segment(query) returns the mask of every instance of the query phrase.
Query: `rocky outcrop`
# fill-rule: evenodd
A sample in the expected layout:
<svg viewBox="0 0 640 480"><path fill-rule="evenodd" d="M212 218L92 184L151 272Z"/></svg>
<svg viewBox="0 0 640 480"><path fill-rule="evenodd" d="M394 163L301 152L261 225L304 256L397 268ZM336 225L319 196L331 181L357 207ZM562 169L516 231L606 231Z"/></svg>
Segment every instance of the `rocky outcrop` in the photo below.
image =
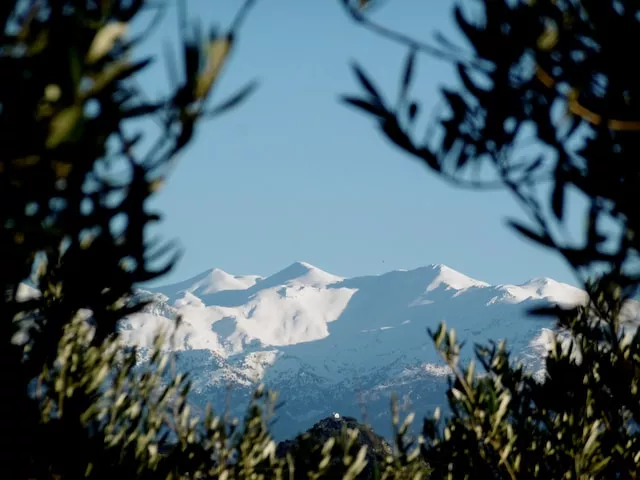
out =
<svg viewBox="0 0 640 480"><path fill-rule="evenodd" d="M393 453L391 447L384 438L378 435L369 427L358 422L355 418L335 415L321 420L307 431L294 439L281 442L277 448L277 455L283 457L290 453L294 461L294 479L308 479L306 472L316 469L322 458L321 449L330 437L338 438L349 429L355 429L360 432L351 451L354 456L363 445L367 445L367 465L357 478L364 480L373 479L375 470L381 467L385 458ZM329 465L329 478L341 478L340 472L344 470L343 462L344 452L344 444L338 440L331 451L332 460ZM337 475L331 476L332 471Z"/></svg>

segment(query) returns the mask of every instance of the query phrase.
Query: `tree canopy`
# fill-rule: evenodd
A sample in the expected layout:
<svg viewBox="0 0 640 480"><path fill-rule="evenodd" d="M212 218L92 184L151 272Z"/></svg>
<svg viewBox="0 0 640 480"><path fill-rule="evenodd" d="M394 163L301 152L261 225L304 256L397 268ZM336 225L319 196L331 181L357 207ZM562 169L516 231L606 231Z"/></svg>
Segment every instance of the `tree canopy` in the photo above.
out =
<svg viewBox="0 0 640 480"><path fill-rule="evenodd" d="M188 403L189 377L175 370L160 331L148 364L140 369L136 350L122 347L118 335L119 321L145 307L134 286L167 273L180 256L173 244L148 240L147 227L162 217L148 208L148 200L160 190L174 162L203 120L238 106L256 86L251 81L229 98L210 103L217 83L253 1L245 0L228 30L205 33L187 24L183 1L178 16L181 37L178 60L169 54L170 91L152 100L137 80L152 58L133 60L132 53L158 23L163 7L141 0L13 0L0 4L0 257L3 292L0 302L4 406L2 463L7 478L302 478L362 478L369 456L357 443L358 432L350 428L316 446L302 439L286 456L279 456L266 424L276 396L259 386L242 424L209 410L204 419L193 416ZM590 301L571 309L542 308L531 313L557 317L557 329L542 381L512 360L505 343L474 346L480 368L459 363L460 342L446 324L428 333L453 372L447 396L452 415L424 419L421 438L407 439L408 419L402 425L395 407L396 449L374 469L381 478L545 478L637 478L640 467L640 333L628 307L640 281L638 259L640 217L636 205L640 176L635 155L640 146L639 88L629 46L640 37L640 5L630 0L479 0L483 18L471 18L459 4L452 13L471 49L465 49L439 34L433 44L419 41L374 21L366 10L371 2L340 0L355 24L408 48L398 94L392 102L359 65L353 65L363 93L343 100L374 118L383 136L444 180L467 189L505 188L523 208L529 222L509 220L515 231L564 258L584 284ZM455 64L461 87L441 89L447 112L432 119L425 136L417 128L422 106L413 87L421 54ZM582 198L583 231L577 240L565 235L570 200ZM133 19L150 13L150 26L134 37L128 31ZM141 126L146 120L158 126L155 139Z"/></svg>
<svg viewBox="0 0 640 480"><path fill-rule="evenodd" d="M640 459L637 428L640 336L625 307L636 292L639 280L637 195L640 178L636 153L640 146L637 71L629 60L629 43L640 37L640 6L631 1L569 0L478 0L483 16L471 18L458 3L454 10L455 21L472 49L461 48L440 34L433 44L418 41L373 21L359 5L343 2L348 13L357 24L408 48L398 99L390 102L359 65L353 66L364 95L344 97L344 101L374 117L383 136L445 180L459 186L472 189L506 188L527 214L530 225L510 219L511 227L538 245L559 253L570 264L591 296L588 304L571 309L544 308L532 313L557 316L559 331L569 335L565 342L558 335L546 361L547 376L542 383L511 361L504 344L475 347L484 375L476 374L472 365L459 366L457 360L460 344L444 326L431 334L436 346L456 373L448 398L454 415L437 428L435 420L425 420L423 454L437 475L455 478L636 478ZM415 130L421 102L411 95L419 54L433 55L456 66L462 89L442 88L447 112L433 119L426 136ZM586 201L580 238L574 241L565 234L567 202L578 197Z"/></svg>

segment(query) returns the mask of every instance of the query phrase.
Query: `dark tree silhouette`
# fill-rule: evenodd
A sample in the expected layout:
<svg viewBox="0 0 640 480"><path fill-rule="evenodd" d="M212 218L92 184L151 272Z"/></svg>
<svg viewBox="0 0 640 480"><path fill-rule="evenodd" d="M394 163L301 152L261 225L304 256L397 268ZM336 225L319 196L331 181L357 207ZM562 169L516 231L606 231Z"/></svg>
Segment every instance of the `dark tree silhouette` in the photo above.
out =
<svg viewBox="0 0 640 480"><path fill-rule="evenodd" d="M640 148L640 85L631 47L640 39L640 3L620 0L477 0L485 14L471 19L458 3L453 12L459 29L472 48L468 51L438 33L433 43L421 42L372 20L364 8L369 2L342 2L355 23L409 49L396 102L389 100L357 64L353 69L363 88L363 97L345 96L344 101L374 117L384 137L448 182L473 189L506 188L529 216L530 226L511 219L510 226L537 244L559 253L575 271L591 295L588 304L571 310L543 309L534 313L558 316L558 328L571 336L564 344L559 337L547 360L547 377L541 384L520 368L511 365L504 346L476 347L477 356L488 375L478 376L471 366L457 367L457 339L443 327L431 336L457 375L448 394L453 413L438 430L432 420L425 421L423 455L440 478L636 478L640 463L637 427L639 419L640 343L626 310L640 280L638 259L640 219L636 196L640 188L640 169L636 156ZM416 132L421 103L410 92L419 53L455 63L462 87L441 89L448 112L434 119L426 137ZM564 233L566 203L578 197L587 200L580 239L572 241Z"/></svg>
<svg viewBox="0 0 640 480"><path fill-rule="evenodd" d="M123 347L118 336L119 321L148 305L135 291L136 284L154 279L169 271L179 256L173 244L149 240L146 227L160 220L160 214L148 210L147 200L161 188L179 152L189 144L202 120L234 108L256 87L253 81L220 103L211 105L209 100L253 0L245 0L228 30L203 36L198 25L187 27L185 1L177 1L182 53L177 63L169 52L170 90L158 99L150 99L137 79L152 59L132 60L136 48L157 25L164 7L140 0L19 0L0 2L0 218L1 348L3 419L2 471L5 479L152 478L278 479L296 475L308 478L354 478L365 471L366 457L354 429L316 452L298 446L295 453L318 461L294 461L290 453L279 455L266 427L276 396L260 386L255 392L243 424L208 409L204 419L191 415L187 399L190 387L188 376L175 371L174 357L163 351L167 332L158 332L155 344L141 363L138 350ZM402 478L409 461L393 458L385 478ZM134 38L127 32L129 24L149 13L150 25Z"/></svg>
<svg viewBox="0 0 640 480"><path fill-rule="evenodd" d="M0 5L0 132L0 231L2 346L5 447L1 450L5 476L14 478L281 478L307 462L279 457L266 429L263 401L270 405L274 397L259 388L242 427L209 411L204 420L192 417L187 402L188 378L171 370L171 358L162 353L163 336L159 335L148 364L140 369L135 350L121 348L117 334L118 322L146 305L134 296L134 286L168 272L178 256L173 245L148 241L145 228L161 218L147 209L147 200L161 187L176 156L188 144L202 119L237 106L256 85L252 83L216 107L208 102L252 0L245 1L227 33L203 36L197 28L188 28L181 8L182 56L170 69L174 83L167 95L150 101L136 80L151 59L131 60L130 53L149 33L130 38L126 27L146 10L159 16L162 11L142 0L14 0ZM591 300L571 310L541 309L534 313L557 316L560 332L547 359L547 376L542 382L512 363L504 344L475 347L484 374L476 373L473 364L458 366L459 342L444 325L430 336L454 373L448 394L452 415L446 420L426 419L418 451L404 441L407 425L397 427L397 452L381 465L382 478L411 478L431 472L432 478L636 478L640 460L637 423L640 419L640 338L625 309L638 284L638 216L634 200L640 178L634 157L640 124L637 113L636 78L628 47L639 35L640 6L631 1L481 0L485 17L471 22L458 7L455 20L474 49L468 52L439 35L433 45L417 41L371 21L363 9L369 2L343 3L355 22L409 48L397 102L389 102L359 66L355 70L366 96L345 101L373 115L387 138L446 180L467 188L507 188L529 216L531 226L512 221L513 228L533 241L562 255L585 283ZM422 141L415 133L421 104L410 93L420 52L456 63L462 87L442 91L449 109L445 117L434 119L436 136ZM306 476L354 478L364 470L365 451L355 449L355 431L306 453L302 445L296 455L313 455L321 464ZM588 200L582 238L573 243L561 233L572 191ZM148 143L140 132L143 121L156 122L158 136ZM336 442L342 462L329 458ZM524 145L537 144L535 157Z"/></svg>
<svg viewBox="0 0 640 480"><path fill-rule="evenodd" d="M246 0L228 31L206 35L186 26L184 4L180 4L182 44L181 60L170 68L176 82L165 96L150 101L135 79L152 59L132 60L131 52L144 41L163 12L163 7L139 0L18 0L1 2L0 11L0 223L0 281L3 290L0 301L3 422L2 466L5 478L135 478L174 478L206 472L223 472L233 446L227 442L230 425L211 418L194 422L183 399L189 386L184 376L172 375L168 382L161 381L168 366L157 348L148 371L134 371L135 352L119 349L116 334L119 320L145 306L133 297L135 285L158 277L172 268L178 253L172 245L148 240L147 227L160 219L159 213L148 211L147 200L160 188L177 153L190 142L203 117L220 114L240 103L255 86L253 82L217 106L210 106L209 97L234 44L237 31L253 1ZM274 461L265 444L270 441L258 422L247 426L242 436L253 444L251 471ZM126 34L129 23L147 12L151 15L151 25L137 37ZM143 121L154 121L159 128L155 140L139 133Z"/></svg>

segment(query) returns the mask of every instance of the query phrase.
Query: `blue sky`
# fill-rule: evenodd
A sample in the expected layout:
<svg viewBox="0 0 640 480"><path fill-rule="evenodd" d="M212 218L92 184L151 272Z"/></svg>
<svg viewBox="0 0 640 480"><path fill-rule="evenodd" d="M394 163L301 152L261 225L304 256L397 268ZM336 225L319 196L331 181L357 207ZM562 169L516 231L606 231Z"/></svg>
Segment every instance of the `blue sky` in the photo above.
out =
<svg viewBox="0 0 640 480"><path fill-rule="evenodd" d="M158 283L171 283L215 267L237 274L270 274L300 259L338 275L349 276L380 273L399 268L409 269L432 263L444 263L464 273L492 283L522 282L533 276L547 276L574 284L574 279L560 258L527 242L505 227L505 217L524 218L509 194L462 191L445 184L417 162L391 145L377 132L373 120L337 102L339 94L360 92L348 64L356 58L387 94L395 96L405 50L351 23L337 0L259 0L243 27L232 57L214 95L214 103L256 77L261 85L253 96L236 110L201 125L192 144L182 153L177 170L152 205L165 215L161 226L153 230L167 239L177 239L186 252L177 268ZM456 39L449 0L397 0L387 2L374 13L377 20L427 40L437 28ZM454 71L446 63L429 58L419 60L415 92L429 110L438 100L440 87L455 83ZM227 26L241 1L188 0L189 16L209 25ZM175 7L171 10L142 53L161 53L163 41L176 45ZM166 90L167 77L162 57L139 79L153 97Z"/></svg>

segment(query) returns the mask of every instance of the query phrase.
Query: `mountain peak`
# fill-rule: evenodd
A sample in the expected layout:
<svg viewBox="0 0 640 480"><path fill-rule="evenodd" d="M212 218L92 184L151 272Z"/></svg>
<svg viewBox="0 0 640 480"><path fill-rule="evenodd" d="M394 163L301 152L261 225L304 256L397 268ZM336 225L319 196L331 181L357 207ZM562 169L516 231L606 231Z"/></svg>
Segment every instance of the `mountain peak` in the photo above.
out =
<svg viewBox="0 0 640 480"><path fill-rule="evenodd" d="M272 275L260 283L264 285L276 285L292 283L314 286L324 286L339 282L343 280L343 278L329 273L307 262L300 261L296 261L284 269Z"/></svg>
<svg viewBox="0 0 640 480"><path fill-rule="evenodd" d="M518 285L503 285L498 288L508 291L514 301L522 301L528 299L546 299L558 304L578 304L583 303L586 299L586 292L571 285L559 282L548 277L534 277L526 282Z"/></svg>
<svg viewBox="0 0 640 480"><path fill-rule="evenodd" d="M162 294L173 300L183 297L187 292L197 296L215 294L222 291L235 290L246 290L260 280L260 276L234 276L219 268L214 268L205 271L195 276L181 282L168 285L152 289L150 290Z"/></svg>
<svg viewBox="0 0 640 480"><path fill-rule="evenodd" d="M301 261L296 261L291 264L273 275L278 275L282 274L286 272L292 278L294 278L309 274L309 273L322 270L307 262Z"/></svg>
<svg viewBox="0 0 640 480"><path fill-rule="evenodd" d="M308 262L300 261L295 261L294 263L289 266L291 267L295 266L299 268L304 268L308 270L321 270Z"/></svg>
<svg viewBox="0 0 640 480"><path fill-rule="evenodd" d="M435 270L439 271L446 270L453 270L453 269L444 264L431 264L428 266Z"/></svg>
<svg viewBox="0 0 640 480"><path fill-rule="evenodd" d="M193 293L207 295L217 293L221 291L236 290L244 290L248 288L247 284L241 281L232 275L219 268L214 268L206 274L189 289Z"/></svg>
<svg viewBox="0 0 640 480"><path fill-rule="evenodd" d="M208 272L209 274L213 274L226 275L231 276L230 274L223 270L219 268L215 267Z"/></svg>
<svg viewBox="0 0 640 480"><path fill-rule="evenodd" d="M436 276L427 288L427 291L431 291L443 285L448 289L450 288L456 290L464 290L471 287L486 287L490 284L469 277L443 264L433 264L428 267L437 272Z"/></svg>
<svg viewBox="0 0 640 480"><path fill-rule="evenodd" d="M552 279L548 277L534 277L529 280L523 284L521 285L524 286L540 286L555 285L559 283Z"/></svg>
<svg viewBox="0 0 640 480"><path fill-rule="evenodd" d="M369 426L363 423L358 422L354 417L342 416L335 414L318 421L310 429L291 440L287 440L279 443L276 449L276 454L281 458L285 458L288 453L294 460L294 471L303 471L308 464L315 465L322 460L320 452L328 437L338 437L346 428L357 430L360 434L356 437L355 444L356 449L366 446L366 465L358 478L375 478L374 472L383 466L385 458L393 454L393 449L389 443ZM338 477L338 472L342 469L340 455L335 455L328 466L329 477Z"/></svg>

